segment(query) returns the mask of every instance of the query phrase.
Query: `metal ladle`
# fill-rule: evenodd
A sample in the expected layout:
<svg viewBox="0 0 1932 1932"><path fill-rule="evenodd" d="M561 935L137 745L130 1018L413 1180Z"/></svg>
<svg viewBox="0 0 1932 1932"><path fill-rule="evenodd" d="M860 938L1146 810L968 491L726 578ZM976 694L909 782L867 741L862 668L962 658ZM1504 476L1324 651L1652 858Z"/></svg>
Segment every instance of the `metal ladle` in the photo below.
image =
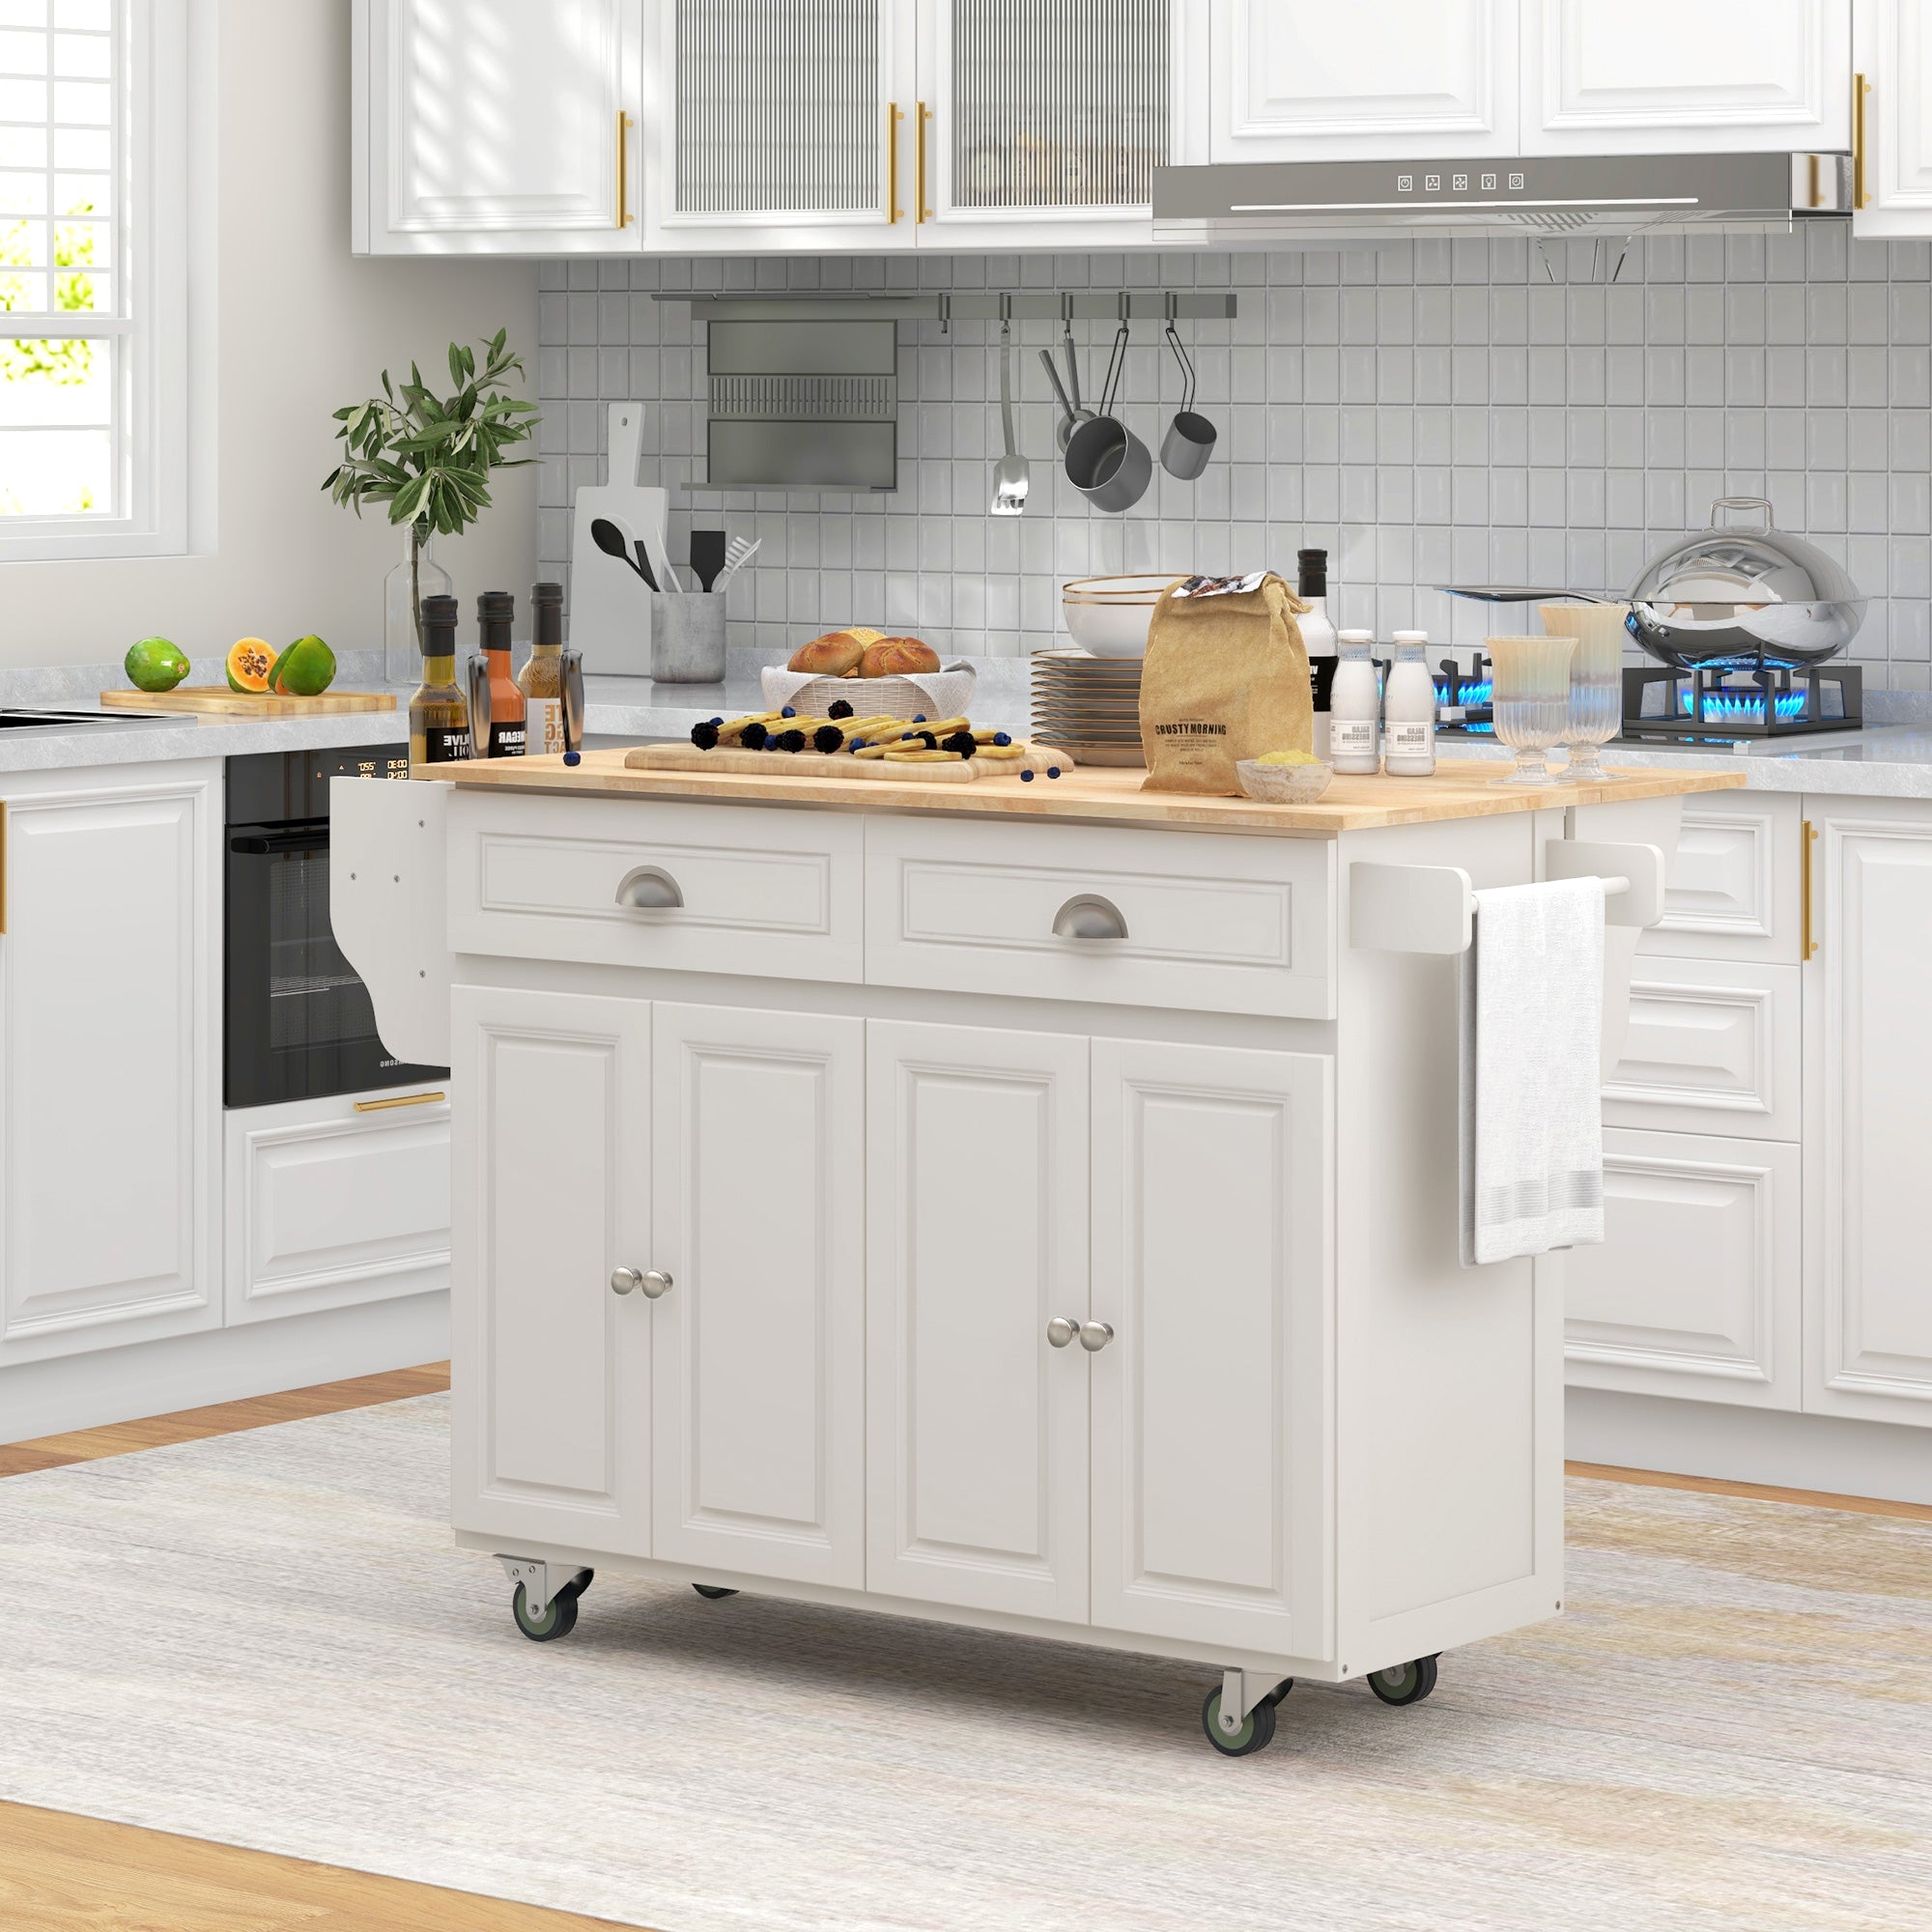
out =
<svg viewBox="0 0 1932 1932"><path fill-rule="evenodd" d="M1164 469L1179 480L1195 480L1206 470L1217 440L1217 430L1211 422L1193 409L1197 386L1196 372L1178 335L1171 311L1165 327L1165 335L1183 373L1183 396L1179 410L1175 413L1164 438L1159 458Z"/></svg>

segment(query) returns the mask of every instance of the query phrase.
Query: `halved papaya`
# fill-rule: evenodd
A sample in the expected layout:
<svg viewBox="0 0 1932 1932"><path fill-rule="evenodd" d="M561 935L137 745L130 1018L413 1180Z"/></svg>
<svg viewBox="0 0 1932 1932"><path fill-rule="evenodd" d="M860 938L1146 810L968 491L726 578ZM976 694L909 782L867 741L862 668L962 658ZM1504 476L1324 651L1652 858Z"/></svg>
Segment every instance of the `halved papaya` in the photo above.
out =
<svg viewBox="0 0 1932 1932"><path fill-rule="evenodd" d="M232 646L226 657L227 684L234 692L260 695L269 691L277 654L263 639L242 638Z"/></svg>

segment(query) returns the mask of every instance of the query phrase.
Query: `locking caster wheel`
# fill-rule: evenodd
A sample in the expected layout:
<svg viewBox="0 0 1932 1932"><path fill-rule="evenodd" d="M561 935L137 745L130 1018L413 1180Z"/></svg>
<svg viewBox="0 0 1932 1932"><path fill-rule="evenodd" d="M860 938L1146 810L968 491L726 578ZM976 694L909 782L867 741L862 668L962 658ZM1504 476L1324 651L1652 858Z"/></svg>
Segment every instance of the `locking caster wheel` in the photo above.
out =
<svg viewBox="0 0 1932 1932"><path fill-rule="evenodd" d="M1370 1673L1368 1681L1375 1694L1386 1705L1405 1706L1420 1702L1432 1693L1436 1685L1437 1671L1437 1656L1433 1655Z"/></svg>
<svg viewBox="0 0 1932 1932"><path fill-rule="evenodd" d="M576 1583L564 1586L551 1601L541 1615L532 1613L525 1585L518 1583L513 1600L513 1615L519 1631L533 1642L553 1641L568 1635L575 1628L578 1612L578 1600L585 1584Z"/></svg>
<svg viewBox="0 0 1932 1932"><path fill-rule="evenodd" d="M696 1593L705 1599L716 1601L733 1597L739 1593L735 1588L708 1585L699 1583L693 1586Z"/></svg>
<svg viewBox="0 0 1932 1932"><path fill-rule="evenodd" d="M1271 1743L1275 1732L1275 1706L1293 1683L1290 1681L1255 1706L1237 1729L1231 1733L1224 1730L1220 1723L1222 1694L1219 1689L1209 1693L1202 1709L1202 1724L1208 1741L1222 1754L1232 1756L1247 1755L1264 1749Z"/></svg>

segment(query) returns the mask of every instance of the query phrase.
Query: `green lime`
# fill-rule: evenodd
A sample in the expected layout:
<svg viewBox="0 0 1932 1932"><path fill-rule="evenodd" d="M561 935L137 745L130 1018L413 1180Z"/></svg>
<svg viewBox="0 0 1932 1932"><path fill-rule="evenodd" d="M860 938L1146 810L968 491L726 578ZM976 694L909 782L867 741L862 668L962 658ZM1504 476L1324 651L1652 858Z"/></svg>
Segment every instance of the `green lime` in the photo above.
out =
<svg viewBox="0 0 1932 1932"><path fill-rule="evenodd" d="M337 667L332 651L321 638L311 634L296 640L286 648L275 662L271 687L282 696L316 696L327 691L333 680Z"/></svg>
<svg viewBox="0 0 1932 1932"><path fill-rule="evenodd" d="M186 657L173 641L159 637L149 637L130 646L124 661L124 669L131 684L142 692L160 693L171 690L187 676L190 667Z"/></svg>

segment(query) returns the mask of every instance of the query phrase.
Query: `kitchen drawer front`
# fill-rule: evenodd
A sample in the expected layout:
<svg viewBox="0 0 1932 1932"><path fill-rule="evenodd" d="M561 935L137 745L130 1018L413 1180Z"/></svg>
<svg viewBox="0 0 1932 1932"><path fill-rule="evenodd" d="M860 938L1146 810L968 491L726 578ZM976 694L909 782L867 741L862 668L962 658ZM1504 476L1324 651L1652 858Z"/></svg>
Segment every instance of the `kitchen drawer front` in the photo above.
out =
<svg viewBox="0 0 1932 1932"><path fill-rule="evenodd" d="M1632 976L1629 1029L1622 1056L1603 1091L1605 1125L1794 1141L1801 1137L1801 975L1798 967L1638 955Z"/></svg>
<svg viewBox="0 0 1932 1932"><path fill-rule="evenodd" d="M1680 840L1667 872L1663 920L1640 936L1638 953L1795 964L1801 963L1801 805L1798 796L1726 792L1685 797Z"/></svg>
<svg viewBox="0 0 1932 1932"><path fill-rule="evenodd" d="M1727 1404L1796 1409L1801 1401L1801 1154L1796 1146L1686 1134L1611 1130L1605 1132L1605 1241L1573 1249L1565 1258L1567 1381L1573 1385L1660 1394Z"/></svg>
<svg viewBox="0 0 1932 1932"><path fill-rule="evenodd" d="M857 982L863 976L863 827L857 816L736 805L689 805L633 798L497 797L458 788L450 802L449 942L451 952L645 968ZM640 867L673 884L681 903L641 908L618 903L618 887Z"/></svg>
<svg viewBox="0 0 1932 1932"><path fill-rule="evenodd" d="M867 824L867 977L868 981L913 987L1321 1019L1334 1011L1334 841L1258 838L1105 827L957 823L880 816ZM1086 895L1107 899L1125 923L1125 938L1062 938L1054 933L1056 918L1070 900Z"/></svg>

